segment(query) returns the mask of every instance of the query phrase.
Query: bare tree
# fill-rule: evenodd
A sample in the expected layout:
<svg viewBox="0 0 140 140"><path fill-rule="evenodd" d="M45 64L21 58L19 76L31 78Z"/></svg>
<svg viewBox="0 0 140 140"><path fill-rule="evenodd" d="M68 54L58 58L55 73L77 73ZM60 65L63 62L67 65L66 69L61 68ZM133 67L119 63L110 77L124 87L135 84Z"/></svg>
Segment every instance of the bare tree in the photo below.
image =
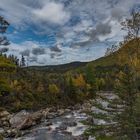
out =
<svg viewBox="0 0 140 140"><path fill-rule="evenodd" d="M131 18L127 19L123 22L121 23L122 25L122 29L127 31L128 33L126 37L126 39L130 39L129 40L138 38L140 34L140 12L135 12L134 10L131 14Z"/></svg>

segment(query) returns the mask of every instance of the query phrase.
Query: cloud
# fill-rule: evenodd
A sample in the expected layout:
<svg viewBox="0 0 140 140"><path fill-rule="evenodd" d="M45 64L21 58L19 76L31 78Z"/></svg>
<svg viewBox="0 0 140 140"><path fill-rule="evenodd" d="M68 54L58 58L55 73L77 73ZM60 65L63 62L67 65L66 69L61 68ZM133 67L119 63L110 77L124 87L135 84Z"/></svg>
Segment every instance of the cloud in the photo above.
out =
<svg viewBox="0 0 140 140"><path fill-rule="evenodd" d="M100 23L96 26L96 30L95 30L97 35L105 35L111 33L111 26L107 23Z"/></svg>
<svg viewBox="0 0 140 140"><path fill-rule="evenodd" d="M25 56L29 56L30 55L30 51L31 50L27 49L19 53L22 55Z"/></svg>
<svg viewBox="0 0 140 140"><path fill-rule="evenodd" d="M112 33L112 26L107 22L105 23L101 23L97 24L95 28L91 28L88 32L87 30L85 34L89 37L86 37L84 34L84 39L82 38L81 37L79 42L76 42L72 43L71 47L74 48L87 47L92 46L89 44L94 44L101 41L103 41L106 39L101 39L102 36L104 36L108 35Z"/></svg>
<svg viewBox="0 0 140 140"><path fill-rule="evenodd" d="M123 17L124 16L126 15L125 11L123 11L125 10L119 7L115 7L117 8L112 9L111 14L112 18L117 20L120 21Z"/></svg>
<svg viewBox="0 0 140 140"><path fill-rule="evenodd" d="M33 10L33 14L40 20L44 21L45 22L49 22L51 23L63 25L64 24L70 19L70 13L65 11L64 8L63 4L61 3L51 2L47 2L42 8Z"/></svg>
<svg viewBox="0 0 140 140"><path fill-rule="evenodd" d="M57 45L52 47L49 49L53 52L57 52L60 53L62 51L59 47L59 45L58 47Z"/></svg>
<svg viewBox="0 0 140 140"><path fill-rule="evenodd" d="M35 55L40 55L45 54L45 49L43 48L41 48L37 47L39 48L34 48L32 49L32 53Z"/></svg>
<svg viewBox="0 0 140 140"><path fill-rule="evenodd" d="M37 57L33 56L31 57L29 57L28 60L30 63L34 63L33 62L37 63L37 59L38 61Z"/></svg>

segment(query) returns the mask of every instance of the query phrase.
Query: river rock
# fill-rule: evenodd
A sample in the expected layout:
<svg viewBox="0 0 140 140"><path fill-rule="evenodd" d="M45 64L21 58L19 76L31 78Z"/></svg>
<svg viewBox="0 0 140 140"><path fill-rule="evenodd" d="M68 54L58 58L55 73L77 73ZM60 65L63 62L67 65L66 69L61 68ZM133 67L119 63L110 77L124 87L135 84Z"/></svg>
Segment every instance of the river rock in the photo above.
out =
<svg viewBox="0 0 140 140"><path fill-rule="evenodd" d="M63 123L65 124L63 125L69 126L67 127L72 127L77 126L77 123L74 121L67 121Z"/></svg>
<svg viewBox="0 0 140 140"><path fill-rule="evenodd" d="M52 124L52 122L47 121L46 123L45 121L45 126L51 126Z"/></svg>
<svg viewBox="0 0 140 140"><path fill-rule="evenodd" d="M65 112L65 110L63 109L59 109L57 112L59 116L62 116Z"/></svg>
<svg viewBox="0 0 140 140"><path fill-rule="evenodd" d="M37 124L41 122L41 120L43 117L42 111L37 111L39 112L32 113L30 116L30 117L34 123L35 122Z"/></svg>
<svg viewBox="0 0 140 140"><path fill-rule="evenodd" d="M87 102L83 104L82 107L83 112L90 112L91 110L92 104L91 106L90 102Z"/></svg>
<svg viewBox="0 0 140 140"><path fill-rule="evenodd" d="M89 136L88 140L96 140L96 138L94 137Z"/></svg>
<svg viewBox="0 0 140 140"><path fill-rule="evenodd" d="M29 113L24 110L20 111L20 112L16 114L11 117L10 122L12 128L19 128L17 127L21 126L22 123L26 121L29 116Z"/></svg>
<svg viewBox="0 0 140 140"><path fill-rule="evenodd" d="M0 118L2 118L6 117L10 115L10 113L6 111L1 111L0 114Z"/></svg>
<svg viewBox="0 0 140 140"><path fill-rule="evenodd" d="M35 125L36 124L31 117L26 117L28 118L24 118L26 119L19 125L16 127L20 130L25 130Z"/></svg>
<svg viewBox="0 0 140 140"><path fill-rule="evenodd" d="M18 135L18 131L15 129L8 129L10 130L6 130L4 134L5 137L14 137Z"/></svg>
<svg viewBox="0 0 140 140"><path fill-rule="evenodd" d="M66 114L67 113L71 112L71 110L69 109L65 109Z"/></svg>
<svg viewBox="0 0 140 140"><path fill-rule="evenodd" d="M88 140L87 136L83 135L82 135L75 137L74 140Z"/></svg>
<svg viewBox="0 0 140 140"><path fill-rule="evenodd" d="M56 130L66 130L67 128L68 127L64 124L62 124L58 127L56 127Z"/></svg>
<svg viewBox="0 0 140 140"><path fill-rule="evenodd" d="M3 134L4 133L4 129L2 128L0 128L0 134Z"/></svg>
<svg viewBox="0 0 140 140"><path fill-rule="evenodd" d="M87 123L92 124L93 124L94 121L92 116L89 116L86 120Z"/></svg>
<svg viewBox="0 0 140 140"><path fill-rule="evenodd" d="M47 108L43 110L42 113L44 119L46 119L49 113L50 109L51 108Z"/></svg>
<svg viewBox="0 0 140 140"><path fill-rule="evenodd" d="M6 111L0 111L0 127L9 127L10 126L9 121L10 117L10 113Z"/></svg>
<svg viewBox="0 0 140 140"><path fill-rule="evenodd" d="M41 120L43 116L42 112L40 111L33 113L29 113L24 110L16 114L10 119L10 123L12 128L15 128L19 130L24 130L30 128L30 127L35 125L41 122Z"/></svg>

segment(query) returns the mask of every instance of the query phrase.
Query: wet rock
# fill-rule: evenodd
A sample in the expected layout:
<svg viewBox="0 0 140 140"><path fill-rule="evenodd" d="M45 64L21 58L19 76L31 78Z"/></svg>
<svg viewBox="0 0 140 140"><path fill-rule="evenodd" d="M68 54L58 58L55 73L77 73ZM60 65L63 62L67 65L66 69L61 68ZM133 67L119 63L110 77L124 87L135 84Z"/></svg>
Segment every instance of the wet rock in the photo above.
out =
<svg viewBox="0 0 140 140"><path fill-rule="evenodd" d="M58 115L55 113L49 113L46 117L46 119L52 119L56 117Z"/></svg>
<svg viewBox="0 0 140 140"><path fill-rule="evenodd" d="M75 121L66 121L68 122L64 122L64 126L65 125L69 127L73 127L78 125L77 124Z"/></svg>
<svg viewBox="0 0 140 140"><path fill-rule="evenodd" d="M59 109L57 112L59 116L61 116L66 112L62 109Z"/></svg>
<svg viewBox="0 0 140 140"><path fill-rule="evenodd" d="M81 106L82 105L78 104L74 106L75 110L80 110L81 108Z"/></svg>
<svg viewBox="0 0 140 140"><path fill-rule="evenodd" d="M15 128L19 130L24 130L29 128L41 122L41 120L43 116L42 112L40 111L36 112L31 114L23 110L23 111L20 112L16 114L10 119L10 123L12 128Z"/></svg>
<svg viewBox="0 0 140 140"><path fill-rule="evenodd" d="M89 116L86 120L87 123L92 124L94 123L93 118L92 116Z"/></svg>
<svg viewBox="0 0 140 140"><path fill-rule="evenodd" d="M50 131L53 129L50 127L49 126L47 130Z"/></svg>
<svg viewBox="0 0 140 140"><path fill-rule="evenodd" d="M4 133L4 129L2 128L0 128L0 134L3 134Z"/></svg>
<svg viewBox="0 0 140 140"><path fill-rule="evenodd" d="M72 132L65 131L61 132L65 135L72 135Z"/></svg>
<svg viewBox="0 0 140 140"><path fill-rule="evenodd" d="M47 121L46 123L45 121L45 126L49 126L52 125L52 122Z"/></svg>
<svg viewBox="0 0 140 140"><path fill-rule="evenodd" d="M62 124L58 127L56 127L56 130L66 130L67 128L68 127L64 124Z"/></svg>
<svg viewBox="0 0 140 140"><path fill-rule="evenodd" d="M10 127L9 121L7 119L6 121L2 121L1 123L2 127Z"/></svg>
<svg viewBox="0 0 140 140"><path fill-rule="evenodd" d="M14 137L18 135L18 131L15 129L10 129L6 131L5 130L4 136L7 137Z"/></svg>
<svg viewBox="0 0 140 140"><path fill-rule="evenodd" d="M73 140L88 140L88 137L83 135L82 135L75 137L75 139Z"/></svg>
<svg viewBox="0 0 140 140"><path fill-rule="evenodd" d="M43 118L43 115L41 111L37 111L39 112L36 112L30 115L31 118L33 122L37 123L36 124L40 123L42 118Z"/></svg>
<svg viewBox="0 0 140 140"><path fill-rule="evenodd" d="M35 125L36 124L31 117L26 118L20 125L19 124L17 128L20 130L24 130L29 128Z"/></svg>
<svg viewBox="0 0 140 140"><path fill-rule="evenodd" d="M89 136L88 140L96 140L96 138L94 137Z"/></svg>

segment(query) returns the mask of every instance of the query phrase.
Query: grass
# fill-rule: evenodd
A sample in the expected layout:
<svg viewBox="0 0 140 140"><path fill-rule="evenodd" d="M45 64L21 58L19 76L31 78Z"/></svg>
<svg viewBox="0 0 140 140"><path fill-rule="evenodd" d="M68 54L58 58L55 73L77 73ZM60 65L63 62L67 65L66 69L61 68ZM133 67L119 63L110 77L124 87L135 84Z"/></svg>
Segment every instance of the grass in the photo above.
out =
<svg viewBox="0 0 140 140"><path fill-rule="evenodd" d="M0 140L3 140L3 137L0 133Z"/></svg>
<svg viewBox="0 0 140 140"><path fill-rule="evenodd" d="M101 136L97 138L95 139L97 140L118 140L112 136Z"/></svg>

